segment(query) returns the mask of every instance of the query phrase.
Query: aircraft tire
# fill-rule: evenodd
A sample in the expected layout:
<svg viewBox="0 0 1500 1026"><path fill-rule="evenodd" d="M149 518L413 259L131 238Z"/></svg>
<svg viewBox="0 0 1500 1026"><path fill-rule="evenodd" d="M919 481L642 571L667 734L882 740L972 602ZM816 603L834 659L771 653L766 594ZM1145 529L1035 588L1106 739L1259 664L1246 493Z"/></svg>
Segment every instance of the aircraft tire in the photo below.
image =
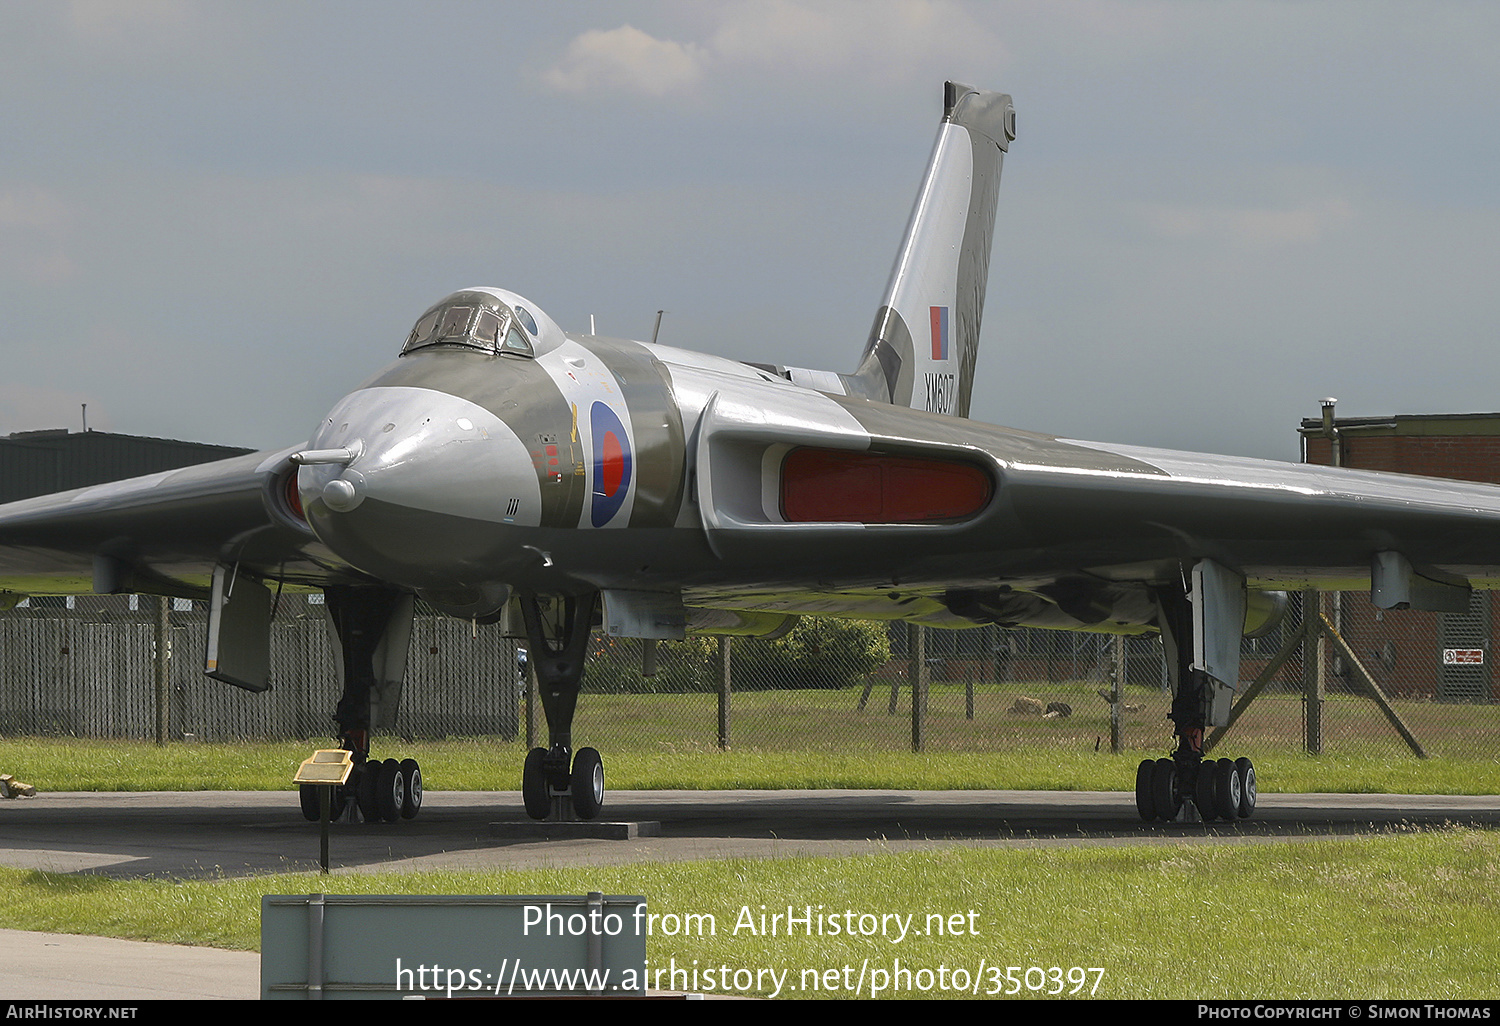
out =
<svg viewBox="0 0 1500 1026"><path fill-rule="evenodd" d="M1199 764L1198 774L1194 790L1194 800L1202 819L1206 822L1216 819L1218 814L1215 795L1214 778L1215 762L1205 760Z"/></svg>
<svg viewBox="0 0 1500 1026"><path fill-rule="evenodd" d="M398 765L404 783L404 796L400 812L401 819L414 819L420 811L423 799L423 783L419 765L415 759L405 759Z"/></svg>
<svg viewBox="0 0 1500 1026"><path fill-rule="evenodd" d="M302 814L307 821L314 822L318 821L321 817L320 801L318 791L320 785L312 784L300 784L299 789L299 800Z"/></svg>
<svg viewBox="0 0 1500 1026"><path fill-rule="evenodd" d="M1139 764L1137 771L1135 785L1135 795L1137 810L1143 821L1151 822L1157 818L1156 810L1152 790L1152 779L1154 768L1154 760L1146 759Z"/></svg>
<svg viewBox="0 0 1500 1026"><path fill-rule="evenodd" d="M1238 817L1241 797L1240 788L1240 781L1233 762L1228 759L1221 759L1213 766L1214 800L1215 807L1219 816L1227 821L1232 821Z"/></svg>
<svg viewBox="0 0 1500 1026"><path fill-rule="evenodd" d="M1157 817L1167 822L1175 821L1181 804L1176 791L1176 768L1172 759L1160 759L1155 762L1152 774L1152 795L1154 807Z"/></svg>
<svg viewBox="0 0 1500 1026"><path fill-rule="evenodd" d="M1239 812L1240 818L1247 818L1253 814L1257 803L1257 793L1255 772L1252 761L1248 758L1243 757L1235 761L1236 771L1240 779L1240 791Z"/></svg>
<svg viewBox="0 0 1500 1026"><path fill-rule="evenodd" d="M399 763L393 759L388 759L379 765L376 774L376 800L380 820L387 822L396 822L400 817L405 798L405 790Z"/></svg>
<svg viewBox="0 0 1500 1026"><path fill-rule="evenodd" d="M595 748L581 748L575 755L571 775L571 796L575 811L581 819L590 820L597 816L604 802L604 774L601 755Z"/></svg>
<svg viewBox="0 0 1500 1026"><path fill-rule="evenodd" d="M550 812L550 800L548 784L544 768L544 761L547 753L545 749L538 747L530 750L526 756L523 768L522 793L526 812L532 819L545 820Z"/></svg>
<svg viewBox="0 0 1500 1026"><path fill-rule="evenodd" d="M376 822L381 818L377 796L378 790L378 778L382 763L375 760L367 760L357 768L359 773L355 793L359 812L365 822Z"/></svg>

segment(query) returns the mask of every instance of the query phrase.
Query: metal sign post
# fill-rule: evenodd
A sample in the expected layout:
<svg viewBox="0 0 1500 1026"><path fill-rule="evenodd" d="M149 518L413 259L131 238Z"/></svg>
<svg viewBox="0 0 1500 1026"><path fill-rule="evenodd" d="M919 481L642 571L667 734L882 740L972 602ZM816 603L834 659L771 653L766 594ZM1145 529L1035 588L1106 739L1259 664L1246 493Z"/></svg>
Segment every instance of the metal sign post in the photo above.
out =
<svg viewBox="0 0 1500 1026"><path fill-rule="evenodd" d="M320 862L322 874L329 873L329 841L332 803L335 790L347 782L353 767L352 753L343 749L319 750L302 762L294 778L299 787L315 787L318 793L321 825Z"/></svg>

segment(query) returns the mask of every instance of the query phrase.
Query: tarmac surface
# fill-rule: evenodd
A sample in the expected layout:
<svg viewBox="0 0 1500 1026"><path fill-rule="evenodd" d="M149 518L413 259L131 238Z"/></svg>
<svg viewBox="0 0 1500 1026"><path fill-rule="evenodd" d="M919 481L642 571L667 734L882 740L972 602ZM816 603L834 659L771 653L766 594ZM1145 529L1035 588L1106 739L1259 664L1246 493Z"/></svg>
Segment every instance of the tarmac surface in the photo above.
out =
<svg viewBox="0 0 1500 1026"><path fill-rule="evenodd" d="M610 792L603 819L640 825L635 836L601 839L589 824L540 826L527 819L515 792L427 792L420 817L396 824L336 823L331 827L330 864L335 873L444 868L531 868L735 857L752 858L907 851L950 846L1034 846L1160 843L1277 843L1457 825L1500 826L1500 796L1321 795L1264 794L1253 818L1232 823L1143 824L1129 794L1118 792L914 791L830 791ZM301 818L296 793L290 792L56 793L0 803L0 865L62 873L131 877L188 878L318 869L320 827ZM0 968L0 999L66 999L257 998L259 991L259 955L95 938L0 931L8 957Z"/></svg>

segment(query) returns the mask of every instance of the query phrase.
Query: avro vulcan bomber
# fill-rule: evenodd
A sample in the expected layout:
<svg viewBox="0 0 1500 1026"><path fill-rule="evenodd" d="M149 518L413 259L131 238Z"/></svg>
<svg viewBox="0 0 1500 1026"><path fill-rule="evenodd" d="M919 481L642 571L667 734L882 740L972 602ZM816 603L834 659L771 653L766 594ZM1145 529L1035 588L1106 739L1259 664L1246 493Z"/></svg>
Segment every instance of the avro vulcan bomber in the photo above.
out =
<svg viewBox="0 0 1500 1026"><path fill-rule="evenodd" d="M669 640L692 634L772 635L806 612L957 628L986 625L1162 635L1170 657L1174 756L1141 764L1136 799L1146 820L1172 820L1191 801L1209 818L1250 815L1256 798L1251 764L1203 758L1204 729L1225 722L1238 680L1240 637L1273 621L1283 590L1369 588L1380 606L1444 607L1500 582L1500 487L1071 440L969 421L1002 161L1017 133L1011 97L948 83L935 147L863 352L848 373L739 362L655 344L565 332L535 301L499 287L462 288L419 315L391 365L342 398L305 442L270 452L0 506L0 600L31 594L140 592L210 599L209 674L252 689L265 688L272 596L278 588L325 591L344 683L335 716L368 816L416 815L422 789L417 764L369 757L372 695L386 718L403 673L415 598L475 623L506 622L529 642L550 740L525 758L521 789L529 814L596 816L605 798L601 754L574 745L572 727L590 634Z"/></svg>

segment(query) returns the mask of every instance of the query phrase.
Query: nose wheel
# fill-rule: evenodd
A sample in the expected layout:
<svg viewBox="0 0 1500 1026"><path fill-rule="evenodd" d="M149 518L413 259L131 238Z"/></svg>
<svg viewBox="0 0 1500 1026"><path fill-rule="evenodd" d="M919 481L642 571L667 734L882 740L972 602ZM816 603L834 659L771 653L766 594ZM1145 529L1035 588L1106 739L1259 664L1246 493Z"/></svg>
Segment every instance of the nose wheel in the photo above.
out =
<svg viewBox="0 0 1500 1026"><path fill-rule="evenodd" d="M602 757L596 749L585 747L572 756L570 767L565 751L555 760L547 749L535 748L528 753L523 768L522 791L524 805L528 815L537 820L553 819L564 820L574 817L584 820L595 819L603 807L605 791ZM556 782L560 776L564 782L561 787Z"/></svg>
<svg viewBox="0 0 1500 1026"><path fill-rule="evenodd" d="M587 820L596 818L603 804L605 791L602 758L597 750L587 747L579 750L574 759L571 777L571 795L574 808L579 818Z"/></svg>

